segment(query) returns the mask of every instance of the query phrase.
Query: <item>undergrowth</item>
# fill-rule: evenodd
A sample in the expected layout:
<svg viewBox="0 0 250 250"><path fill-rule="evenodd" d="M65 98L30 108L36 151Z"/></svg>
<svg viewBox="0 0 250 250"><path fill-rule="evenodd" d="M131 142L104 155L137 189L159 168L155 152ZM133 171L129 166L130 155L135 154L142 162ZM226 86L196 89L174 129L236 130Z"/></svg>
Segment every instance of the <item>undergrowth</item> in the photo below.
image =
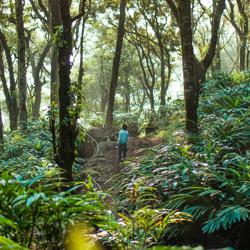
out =
<svg viewBox="0 0 250 250"><path fill-rule="evenodd" d="M244 249L247 238L244 228L249 225L250 217L250 123L250 79L249 74L235 74L231 75L221 75L214 79L209 80L203 87L200 100L199 111L200 136L196 138L195 145L168 143L168 146L158 146L150 150L143 156L126 162L121 175L114 182L113 192L116 192L116 204L119 210L126 214L130 214L146 206L155 209L169 209L173 211L185 212L192 215L193 223L185 223L172 234L165 237L162 243L169 244L176 239L181 238L190 242L199 242L192 234L198 232L196 236L210 239L210 235L217 235L213 240L224 238L218 245L222 245L228 242L240 249Z"/></svg>

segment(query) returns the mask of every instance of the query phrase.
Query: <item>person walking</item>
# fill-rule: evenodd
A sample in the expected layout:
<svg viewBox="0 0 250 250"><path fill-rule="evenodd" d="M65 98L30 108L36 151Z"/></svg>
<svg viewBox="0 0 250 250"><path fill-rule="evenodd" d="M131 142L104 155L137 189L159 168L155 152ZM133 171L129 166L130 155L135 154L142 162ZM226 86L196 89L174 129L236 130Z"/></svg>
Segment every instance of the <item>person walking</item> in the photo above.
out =
<svg viewBox="0 0 250 250"><path fill-rule="evenodd" d="M123 159L127 158L126 157L127 149L128 138L129 134L128 136L127 126L125 123L122 127L122 128L119 133L118 141L119 157L119 162Z"/></svg>

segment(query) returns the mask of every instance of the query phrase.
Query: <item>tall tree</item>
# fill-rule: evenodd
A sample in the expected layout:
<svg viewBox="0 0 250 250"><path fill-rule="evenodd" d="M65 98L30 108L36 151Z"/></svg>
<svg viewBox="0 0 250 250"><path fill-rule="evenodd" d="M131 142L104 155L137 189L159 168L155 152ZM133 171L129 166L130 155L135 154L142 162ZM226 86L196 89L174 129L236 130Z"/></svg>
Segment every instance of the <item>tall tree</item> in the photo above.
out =
<svg viewBox="0 0 250 250"><path fill-rule="evenodd" d="M74 152L75 148L74 144L75 134L75 122L70 114L70 109L72 105L71 90L71 81L70 77L71 67L71 63L70 59L72 52L72 22L70 14L70 0L60 0L60 8L61 18L62 22L61 41L58 45L59 79L59 127L58 162L63 171L62 175L66 180L70 182L73 180L72 171L72 167L74 160L75 156Z"/></svg>
<svg viewBox="0 0 250 250"><path fill-rule="evenodd" d="M210 43L209 41L207 52L202 60L198 60L194 53L193 46L192 14L191 0L183 0L179 1L171 0L166 0L167 3L176 19L178 25L180 30L181 43L182 51L183 69L184 81L184 92L186 115L186 129L189 133L194 134L198 134L198 116L197 112L198 106L198 100L201 84L204 80L207 71L212 62L215 55L218 37L218 31L220 26L220 22L222 14L225 8L225 0L213 0L213 9L211 27L211 32Z"/></svg>
<svg viewBox="0 0 250 250"><path fill-rule="evenodd" d="M19 92L19 125L21 130L25 130L27 126L27 118L28 120L27 113L26 101L27 99L27 91L26 70L26 50L25 41L24 28L23 13L24 1L22 0L15 0L16 20L16 26L18 41L18 75L17 79Z"/></svg>
<svg viewBox="0 0 250 250"><path fill-rule="evenodd" d="M127 0L120 0L120 14L118 28L116 46L115 54L114 56L112 70L111 80L109 90L109 95L107 111L106 118L106 126L108 127L112 127L113 119L113 114L114 106L115 96L117 85L118 77L120 62L123 43L123 38L125 34L125 26L126 12L126 8Z"/></svg>
<svg viewBox="0 0 250 250"><path fill-rule="evenodd" d="M57 41L58 59L57 57L58 62L59 72L58 71L59 79L59 126L58 139L55 123L55 117L52 117L50 126L52 134L54 151L55 157L57 162L59 166L62 170L62 176L65 181L69 182L73 182L72 167L75 157L75 139L77 135L76 129L76 125L79 112L78 107L74 108L75 101L72 94L72 83L70 78L72 62L71 63L72 45L72 23L76 20L82 17L85 13L84 8L79 14L74 17L71 17L70 12L70 0L60 0L60 12L62 27Z"/></svg>

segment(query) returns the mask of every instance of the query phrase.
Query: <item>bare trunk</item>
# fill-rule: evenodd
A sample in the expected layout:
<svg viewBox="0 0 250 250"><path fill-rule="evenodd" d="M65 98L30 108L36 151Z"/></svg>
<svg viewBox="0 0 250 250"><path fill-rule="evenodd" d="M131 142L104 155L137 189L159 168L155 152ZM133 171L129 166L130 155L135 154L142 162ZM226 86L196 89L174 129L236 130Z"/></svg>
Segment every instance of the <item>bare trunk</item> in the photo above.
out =
<svg viewBox="0 0 250 250"><path fill-rule="evenodd" d="M32 118L36 120L37 119L39 119L40 115L41 98L42 86L42 82L41 84L40 79L36 79L35 81L36 81L35 85L34 94L34 98L35 98L32 108Z"/></svg>
<svg viewBox="0 0 250 250"><path fill-rule="evenodd" d="M26 71L26 54L25 37L24 32L23 11L23 6L24 4L22 0L17 0L15 1L16 13L16 25L18 40L18 77L17 79L19 91L19 125L21 130L25 130L27 127L27 109L26 105L27 97L27 92Z"/></svg>
<svg viewBox="0 0 250 250"><path fill-rule="evenodd" d="M108 94L105 90L101 90L101 95L100 110L103 114L104 113L106 112L106 108L108 100Z"/></svg>
<svg viewBox="0 0 250 250"><path fill-rule="evenodd" d="M164 49L161 43L159 44L160 48L160 53L161 69L161 82L160 99L160 104L161 106L165 106L166 104L166 90L167 92L166 83L165 66L165 60Z"/></svg>
<svg viewBox="0 0 250 250"><path fill-rule="evenodd" d="M108 127L112 127L113 119L114 104L115 100L115 96L117 85L118 77L120 62L121 55L123 43L123 39L125 32L125 27L126 7L126 1L128 0L120 0L120 14L118 30L117 37L115 55L113 61L112 73L109 91L109 97L107 110L106 119L106 126Z"/></svg>
<svg viewBox="0 0 250 250"><path fill-rule="evenodd" d="M221 56L220 54L221 50L219 41L218 41L216 50L215 57L211 66L212 74L214 76L219 73L221 72Z"/></svg>
<svg viewBox="0 0 250 250"><path fill-rule="evenodd" d="M244 37L242 41L241 39L240 54L240 71L242 71L246 70L246 59L247 43L247 38Z"/></svg>
<svg viewBox="0 0 250 250"><path fill-rule="evenodd" d="M249 70L250 68L249 69L250 57L250 50L247 50L247 57L246 61L247 59L246 64L246 69Z"/></svg>
<svg viewBox="0 0 250 250"><path fill-rule="evenodd" d="M3 59L1 65L2 66L1 73L2 73L1 78L3 82L4 87L4 91L6 99L6 101L9 113L10 127L11 130L16 130L18 126L18 115L17 96L16 81L15 81L13 65L10 49L7 43L6 39L4 35L0 29L0 41L6 56L8 68L9 76L9 83L10 87L8 88L6 80L4 73L4 68ZM2 54L1 57L2 59Z"/></svg>
<svg viewBox="0 0 250 250"><path fill-rule="evenodd" d="M53 42L51 49L51 77L51 89L50 87L51 92L50 94L51 100L51 104L57 104L59 103L58 96L59 80L58 71L59 70L58 65L58 52L57 45ZM58 28L61 24L60 2L60 1L61 0L49 0L50 16L50 23L51 33L52 37L57 35Z"/></svg>
<svg viewBox="0 0 250 250"><path fill-rule="evenodd" d="M3 133L3 127L2 112L0 107L0 144L1 144L3 143L3 138L4 140ZM0 150L1 149L1 145L0 146Z"/></svg>
<svg viewBox="0 0 250 250"><path fill-rule="evenodd" d="M130 94L131 90L129 79L129 68L127 68L126 73L125 91L125 112L129 112L130 110L130 106L131 98L130 99L131 92Z"/></svg>
<svg viewBox="0 0 250 250"><path fill-rule="evenodd" d="M198 117L197 113L198 103L198 94L195 81L194 72L194 63L193 40L192 33L191 10L191 4L190 0L180 1L180 25L181 41L183 66L184 84L185 109L186 111L186 129L189 133L194 134L198 134Z"/></svg>
<svg viewBox="0 0 250 250"><path fill-rule="evenodd" d="M61 36L62 42L58 47L59 76L60 83L59 86L59 107L60 105L59 114L59 134L58 157L58 161L59 165L63 171L62 176L67 182L73 181L72 168L73 163L75 158L75 147L74 143L76 134L75 129L76 122L70 113L71 103L71 82L70 75L71 67L70 58L72 51L72 33L71 26L72 24L70 14L70 5L69 0L60 0L60 7L63 29Z"/></svg>

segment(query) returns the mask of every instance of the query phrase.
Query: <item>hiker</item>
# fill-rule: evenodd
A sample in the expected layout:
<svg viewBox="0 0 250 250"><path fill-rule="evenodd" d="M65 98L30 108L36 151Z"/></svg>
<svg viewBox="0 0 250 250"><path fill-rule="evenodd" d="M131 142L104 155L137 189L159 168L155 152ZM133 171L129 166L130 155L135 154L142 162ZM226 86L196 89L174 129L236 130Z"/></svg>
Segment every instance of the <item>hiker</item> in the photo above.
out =
<svg viewBox="0 0 250 250"><path fill-rule="evenodd" d="M118 143L119 155L119 161L120 161L125 158L126 158L127 149L128 137L127 125L125 123L122 127L122 128L119 133Z"/></svg>

